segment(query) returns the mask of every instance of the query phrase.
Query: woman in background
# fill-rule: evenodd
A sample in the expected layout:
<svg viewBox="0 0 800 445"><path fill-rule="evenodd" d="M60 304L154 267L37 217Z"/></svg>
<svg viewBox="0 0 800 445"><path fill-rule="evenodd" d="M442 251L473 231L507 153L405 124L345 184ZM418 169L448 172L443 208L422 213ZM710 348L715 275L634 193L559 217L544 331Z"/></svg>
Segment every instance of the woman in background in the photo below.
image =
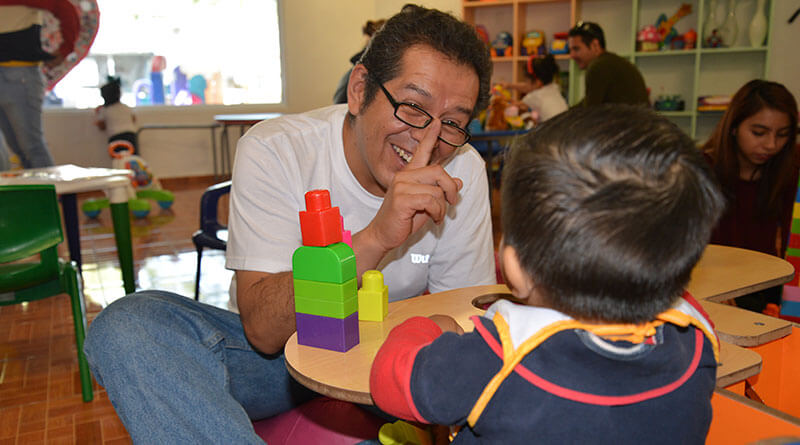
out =
<svg viewBox="0 0 800 445"><path fill-rule="evenodd" d="M736 93L709 141L702 148L728 198L728 208L712 234L711 243L750 249L784 258L788 242L795 194L798 183L798 169L796 147L798 116L797 103L791 93L781 84L763 80L751 80ZM761 312L768 303L779 303L780 291L779 287L737 299L737 304L745 308Z"/></svg>
<svg viewBox="0 0 800 445"><path fill-rule="evenodd" d="M552 53L543 57L534 55L529 57L526 72L529 82L518 84L510 84L506 86L525 95L521 100L530 110L534 114L538 114L537 122L543 122L568 109L568 105L561 92L560 86L555 80L559 73L559 68Z"/></svg>

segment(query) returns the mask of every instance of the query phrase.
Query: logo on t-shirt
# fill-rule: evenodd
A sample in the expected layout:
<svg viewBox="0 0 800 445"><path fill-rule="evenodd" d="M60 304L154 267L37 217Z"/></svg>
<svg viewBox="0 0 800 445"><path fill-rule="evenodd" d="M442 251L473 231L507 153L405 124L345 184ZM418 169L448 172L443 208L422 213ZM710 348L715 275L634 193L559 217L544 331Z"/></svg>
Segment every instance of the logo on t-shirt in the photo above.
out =
<svg viewBox="0 0 800 445"><path fill-rule="evenodd" d="M427 264L429 261L430 254L426 255L410 253L412 265L413 264Z"/></svg>

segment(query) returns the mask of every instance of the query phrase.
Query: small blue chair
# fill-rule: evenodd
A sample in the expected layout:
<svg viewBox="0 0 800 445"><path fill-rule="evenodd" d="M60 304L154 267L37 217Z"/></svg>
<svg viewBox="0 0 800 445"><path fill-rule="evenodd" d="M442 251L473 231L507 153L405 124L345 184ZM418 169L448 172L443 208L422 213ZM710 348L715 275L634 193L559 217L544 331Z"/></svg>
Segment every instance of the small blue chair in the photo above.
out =
<svg viewBox="0 0 800 445"><path fill-rule="evenodd" d="M219 222L218 215L218 206L220 198L224 195L230 193L231 180L209 186L201 197L200 210L200 229L192 235L192 240L195 246L197 253L197 263L195 287L195 300L199 300L199 288L200 282L202 253L204 248L216 249L225 251L227 243L227 227Z"/></svg>

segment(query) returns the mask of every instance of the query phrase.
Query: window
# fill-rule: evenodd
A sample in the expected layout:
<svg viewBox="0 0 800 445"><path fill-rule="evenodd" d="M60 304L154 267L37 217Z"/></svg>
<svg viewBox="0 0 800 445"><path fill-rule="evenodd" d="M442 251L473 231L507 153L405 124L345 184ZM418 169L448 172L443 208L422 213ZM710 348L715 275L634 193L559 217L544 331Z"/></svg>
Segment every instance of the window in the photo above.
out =
<svg viewBox="0 0 800 445"><path fill-rule="evenodd" d="M130 106L213 104L280 103L282 99L282 82L277 0L139 0L133 1L97 0L100 16L98 33L88 55L56 85L45 101L51 106L90 108L103 104L99 89L109 75L120 77L122 86L122 102Z"/></svg>

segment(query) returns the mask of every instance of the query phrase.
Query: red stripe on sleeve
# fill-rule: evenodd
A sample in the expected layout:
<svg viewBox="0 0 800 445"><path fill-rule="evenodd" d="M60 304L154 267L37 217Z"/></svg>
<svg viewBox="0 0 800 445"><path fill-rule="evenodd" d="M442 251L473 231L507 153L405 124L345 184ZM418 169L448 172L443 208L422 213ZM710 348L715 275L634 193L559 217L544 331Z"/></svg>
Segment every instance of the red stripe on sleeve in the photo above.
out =
<svg viewBox="0 0 800 445"><path fill-rule="evenodd" d="M392 329L387 338L377 353L372 365L370 376L370 391L377 406L387 413L400 418L428 423L419 413L414 405L410 387L410 381L415 359L419 350L428 345L442 334L442 330L430 319L423 317L413 317Z"/></svg>

